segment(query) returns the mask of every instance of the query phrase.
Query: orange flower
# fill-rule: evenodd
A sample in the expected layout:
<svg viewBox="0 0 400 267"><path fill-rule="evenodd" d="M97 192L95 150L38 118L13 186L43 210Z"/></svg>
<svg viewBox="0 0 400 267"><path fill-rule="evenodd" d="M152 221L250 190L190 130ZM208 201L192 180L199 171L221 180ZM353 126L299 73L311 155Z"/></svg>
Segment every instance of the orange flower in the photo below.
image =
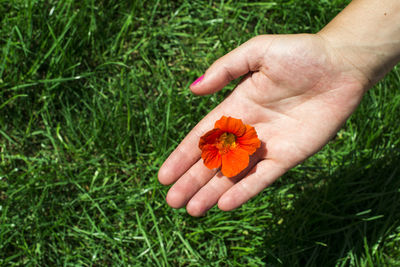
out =
<svg viewBox="0 0 400 267"><path fill-rule="evenodd" d="M209 169L220 168L223 175L227 177L232 177L237 175L247 167L249 163L249 156L253 154L260 146L260 141L253 126L243 124L241 120L230 117L222 116L220 120L216 121L214 129L206 133L200 138L199 147L202 151L201 158L202 156L205 166L209 168Z"/></svg>

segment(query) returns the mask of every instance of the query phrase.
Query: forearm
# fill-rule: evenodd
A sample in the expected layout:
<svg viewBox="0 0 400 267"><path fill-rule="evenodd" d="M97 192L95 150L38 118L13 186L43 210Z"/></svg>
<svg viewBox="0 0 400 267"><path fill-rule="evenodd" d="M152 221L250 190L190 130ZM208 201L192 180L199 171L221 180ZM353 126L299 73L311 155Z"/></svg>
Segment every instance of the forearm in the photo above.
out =
<svg viewBox="0 0 400 267"><path fill-rule="evenodd" d="M359 71L363 75L367 82L366 87L369 87L378 81L400 61L400 0L354 0L324 28L318 34L323 38L351 65Z"/></svg>

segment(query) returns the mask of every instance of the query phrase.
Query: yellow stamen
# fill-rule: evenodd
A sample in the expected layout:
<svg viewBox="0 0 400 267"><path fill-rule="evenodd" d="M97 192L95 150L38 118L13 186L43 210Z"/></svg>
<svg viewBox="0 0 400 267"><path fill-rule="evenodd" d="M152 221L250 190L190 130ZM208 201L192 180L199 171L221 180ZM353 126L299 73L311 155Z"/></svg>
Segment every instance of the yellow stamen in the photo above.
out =
<svg viewBox="0 0 400 267"><path fill-rule="evenodd" d="M217 143L217 147L222 154L227 153L230 149L235 148L237 144L236 141L236 137L235 135L231 133L225 132L218 138Z"/></svg>

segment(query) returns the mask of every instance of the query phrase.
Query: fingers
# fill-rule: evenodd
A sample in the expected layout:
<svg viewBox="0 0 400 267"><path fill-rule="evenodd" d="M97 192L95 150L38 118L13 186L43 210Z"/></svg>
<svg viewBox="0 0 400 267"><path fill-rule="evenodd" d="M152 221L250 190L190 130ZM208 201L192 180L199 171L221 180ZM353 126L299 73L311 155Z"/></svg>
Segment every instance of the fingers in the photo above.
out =
<svg viewBox="0 0 400 267"><path fill-rule="evenodd" d="M211 65L204 75L199 78L191 85L190 89L196 94L202 95L207 94L211 94L222 89L225 86L231 81L251 71L255 71L260 68L262 61L271 41L271 38L267 36L256 36L219 59Z"/></svg>
<svg viewBox="0 0 400 267"><path fill-rule="evenodd" d="M266 155L266 150L265 145L254 154L250 158L249 166L236 176L231 178L224 177L220 171L214 176L202 187L197 188L197 193L192 195L186 207L188 213L193 216L200 216L204 215L206 211L213 207L218 202L219 198L237 182L245 176L253 167L260 159Z"/></svg>
<svg viewBox="0 0 400 267"><path fill-rule="evenodd" d="M206 94L214 92L221 89L230 81L247 73L258 69L264 54L269 45L271 37L265 36L259 36L250 40L217 61L209 68L201 81L191 86L192 91L199 94ZM213 128L213 124L221 116L221 112L216 112L218 108L203 119L186 137L164 163L160 169L158 174L159 182L166 185L173 183L191 167L200 157L201 152L198 146L199 138L207 131Z"/></svg>
<svg viewBox="0 0 400 267"><path fill-rule="evenodd" d="M288 170L276 164L274 161L266 159L258 163L250 172L247 177L241 180L224 193L218 200L218 207L222 210L227 211L232 210L240 206L259 193L264 189L270 185L278 178L284 174Z"/></svg>
<svg viewBox="0 0 400 267"><path fill-rule="evenodd" d="M167 195L166 200L169 205L174 208L180 208L186 205L190 198L214 176L217 171L215 170L211 170L204 166L203 162L201 159L187 171L170 189Z"/></svg>
<svg viewBox="0 0 400 267"><path fill-rule="evenodd" d="M200 157L201 153L198 147L199 136L193 129L170 155L160 168L158 175L159 182L165 185L168 185L174 182L190 168Z"/></svg>
<svg viewBox="0 0 400 267"><path fill-rule="evenodd" d="M221 195L235 184L235 182L240 178L229 178L225 177L219 172L191 198L186 207L187 212L192 216L199 217L197 216L202 216L217 203Z"/></svg>
<svg viewBox="0 0 400 267"><path fill-rule="evenodd" d="M286 172L286 169L281 167L271 160L264 160L258 163L247 175L243 180L242 177L228 178L223 176L220 172L214 176L216 171L206 169L200 159L170 190L167 196L167 201L170 206L176 208L182 207L187 203L186 208L188 213L193 216L202 216L217 203L220 209L226 211L232 210L240 206L256 195L271 184Z"/></svg>

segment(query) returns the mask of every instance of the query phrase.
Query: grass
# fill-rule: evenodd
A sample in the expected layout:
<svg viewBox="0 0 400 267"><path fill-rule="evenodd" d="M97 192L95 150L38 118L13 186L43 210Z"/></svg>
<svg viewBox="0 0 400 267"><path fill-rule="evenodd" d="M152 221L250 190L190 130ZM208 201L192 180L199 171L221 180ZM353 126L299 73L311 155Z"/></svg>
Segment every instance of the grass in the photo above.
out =
<svg viewBox="0 0 400 267"><path fill-rule="evenodd" d="M245 264L251 266L400 266L400 93L400 71L397 67L366 95L361 105L334 139L320 152L288 173L272 186L242 207L232 212L221 212L215 207L204 218L192 218L183 210L175 210L168 207L164 200L168 188L157 183L157 171L163 161L190 129L208 112L219 103L234 85L214 96L198 97L191 94L187 88L213 61L257 34L316 32L346 5L347 1L270 1L266 2L240 1L71 1L0 1L0 266L236 266Z"/></svg>

